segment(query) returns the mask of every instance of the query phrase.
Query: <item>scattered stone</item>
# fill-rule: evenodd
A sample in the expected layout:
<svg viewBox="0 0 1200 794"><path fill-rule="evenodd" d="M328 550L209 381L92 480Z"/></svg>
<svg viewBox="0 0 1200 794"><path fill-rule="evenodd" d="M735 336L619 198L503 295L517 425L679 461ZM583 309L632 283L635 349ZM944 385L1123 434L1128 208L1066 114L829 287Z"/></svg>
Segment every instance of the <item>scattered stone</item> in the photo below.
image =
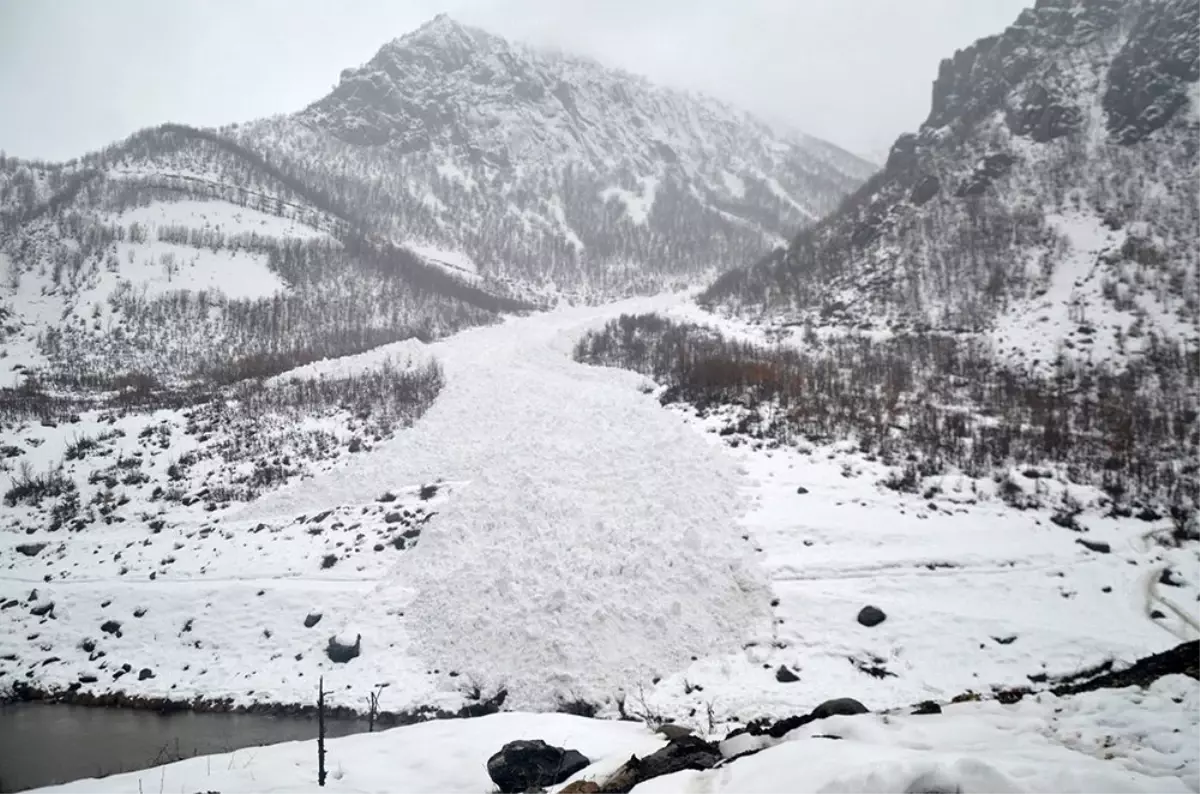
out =
<svg viewBox="0 0 1200 794"><path fill-rule="evenodd" d="M322 619L322 613L309 613L304 620L304 626L307 628L312 628Z"/></svg>
<svg viewBox="0 0 1200 794"><path fill-rule="evenodd" d="M506 744L486 762L489 776L503 794L514 794L558 784L589 765L590 760L577 751L548 745L543 740L517 740Z"/></svg>
<svg viewBox="0 0 1200 794"><path fill-rule="evenodd" d="M54 607L54 602L51 601L36 605L30 608L30 614L34 616L41 617L46 615L52 612Z"/></svg>
<svg viewBox="0 0 1200 794"><path fill-rule="evenodd" d="M139 672L138 676L138 680L140 681L156 677L153 672L150 668L142 668Z"/></svg>
<svg viewBox="0 0 1200 794"><path fill-rule="evenodd" d="M439 490L439 486L435 484L431 484L427 485L423 485L420 490L419 497L422 500L429 500L437 494Z"/></svg>
<svg viewBox="0 0 1200 794"><path fill-rule="evenodd" d="M803 486L799 486L795 492L800 495L808 494L809 490Z"/></svg>
<svg viewBox="0 0 1200 794"><path fill-rule="evenodd" d="M873 627L881 623L886 619L886 615L883 611L876 607L869 605L863 608L857 615L857 621L862 625L866 627Z"/></svg>
<svg viewBox="0 0 1200 794"><path fill-rule="evenodd" d="M389 512L384 516L384 520L386 524L398 523L403 521L402 515L398 512Z"/></svg>
<svg viewBox="0 0 1200 794"><path fill-rule="evenodd" d="M147 610L145 607L140 607L134 610L133 614L135 618L141 618L146 614Z"/></svg>
<svg viewBox="0 0 1200 794"><path fill-rule="evenodd" d="M338 559L337 555L331 553L326 555L322 558L321 567L323 569L327 569L332 567L337 563Z"/></svg>
<svg viewBox="0 0 1200 794"><path fill-rule="evenodd" d="M800 680L799 676L789 669L784 665L780 665L776 672L775 677L778 682L783 683L792 683Z"/></svg>
<svg viewBox="0 0 1200 794"><path fill-rule="evenodd" d="M108 620L101 624L100 629L105 633L121 636L121 623L114 620Z"/></svg>
<svg viewBox="0 0 1200 794"><path fill-rule="evenodd" d="M1015 635L1011 635L1000 637L991 637L995 642L1001 645L1008 645L1013 643L1017 639L1017 635L1013 634Z"/></svg>
<svg viewBox="0 0 1200 794"><path fill-rule="evenodd" d="M32 557L38 555L48 544L44 542L39 543L21 544L15 547L16 551L26 556Z"/></svg>
<svg viewBox="0 0 1200 794"><path fill-rule="evenodd" d="M1082 538L1077 538L1076 543L1080 544L1091 551L1099 553L1111 553L1111 547L1109 543L1101 541L1093 541Z"/></svg>
<svg viewBox="0 0 1200 794"><path fill-rule="evenodd" d="M336 636L331 636L326 651L328 658L335 663L344 664L360 655L361 645L361 634L358 634L353 645L347 645L339 642Z"/></svg>

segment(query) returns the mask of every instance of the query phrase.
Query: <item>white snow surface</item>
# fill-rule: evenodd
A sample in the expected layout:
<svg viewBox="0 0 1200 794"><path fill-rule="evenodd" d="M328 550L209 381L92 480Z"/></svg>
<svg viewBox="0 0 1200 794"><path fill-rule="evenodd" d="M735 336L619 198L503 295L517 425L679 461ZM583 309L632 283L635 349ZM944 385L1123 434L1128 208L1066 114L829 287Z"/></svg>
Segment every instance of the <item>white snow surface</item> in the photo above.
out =
<svg viewBox="0 0 1200 794"><path fill-rule="evenodd" d="M157 201L145 206L127 209L111 217L110 221L126 226L136 222L152 228L160 226L181 225L193 229L213 228L229 235L252 233L265 237L311 239L325 237L327 233L303 223L295 218L270 214L256 209L220 201L188 199L177 201Z"/></svg>
<svg viewBox="0 0 1200 794"><path fill-rule="evenodd" d="M1188 120L1193 122L1193 124L1200 124L1200 80L1198 80L1188 86Z"/></svg>
<svg viewBox="0 0 1200 794"><path fill-rule="evenodd" d="M1185 792L1197 790L1197 688L1193 679L1169 675L1147 689L1104 690L1061 699L1045 693L1006 707L994 701L953 704L937 715L879 714L833 717L803 726L758 752L707 771L689 770L645 781L632 790L637 794L724 792L890 792L913 791L1076 792ZM495 790L486 770L487 758L510 740L533 739L581 751L592 763L550 792L577 780L603 781L633 754L644 758L666 742L640 723L593 720L561 714L504 713L473 719L440 721L328 740L328 791L478 792ZM219 791L228 793L317 791L313 742L290 742L177 762L157 768L41 789L45 792Z"/></svg>
<svg viewBox="0 0 1200 794"><path fill-rule="evenodd" d="M646 380L630 372L574 364L569 348L583 330L624 312L663 310L706 321L672 297L515 318L426 346L412 340L290 372L287 377L322 377L433 355L443 366L447 386L415 427L313 467L314 475L246 506L216 509L145 500L172 460L201 443L178 412L130 416L110 425L89 413L78 425L28 426L8 438L39 473L56 464L73 438L122 430L113 448L66 465L88 503L93 474L143 454L150 483L117 490L132 497L124 523L94 522L78 533L21 522L16 508L0 526L0 597L19 602L3 613L11 630L0 633L0 672L47 687L65 687L94 675L83 691L178 698L230 698L235 702L311 703L315 678L324 675L334 703L359 708L375 685L388 684L382 707L394 711L432 704L456 710L476 684L486 695L507 687L509 708L552 709L563 699L588 698L611 715L622 692L630 709L655 711L699 727L710 705L718 722L804 713L829 697L851 695L875 710L1028 684L1031 676L1066 674L1111 658L1122 664L1176 644L1172 616L1152 618L1147 586L1168 566L1179 583L1162 594L1193 613L1200 591L1200 564L1194 544L1172 549L1145 537L1171 523L1106 517L1096 491L1070 486L1085 533L1079 535L1048 520L1066 488L1058 479L1013 477L1026 491L1043 493L1044 509L1016 510L997 498L994 483L950 475L929 479L941 492L925 497L894 493L878 484L888 472L847 445L772 447L718 434L722 419L662 408ZM333 635L362 638L362 655L344 666L325 659L325 643ZM884 609L888 620L869 630L854 620L867 603ZM119 677L122 662L153 669L154 678ZM208 458L189 476L188 493L207 483ZM165 422L165 448L141 437ZM1111 554L1088 551L1079 538L1111 544ZM111 618L123 623L120 637L98 631ZM397 534L416 532L420 543L392 546ZM15 547L40 541L48 547L31 557ZM82 637L92 637L104 659L80 649ZM777 680L780 664L801 677L798 683ZM53 617L34 616L33 606L53 602ZM421 499L422 486L440 481L436 495ZM302 625L310 612L324 615L314 629ZM739 339L763 331L741 326Z"/></svg>
<svg viewBox="0 0 1200 794"><path fill-rule="evenodd" d="M402 605L416 655L438 667L451 667L489 687L505 687L514 707L553 707L559 698L611 695L629 683L677 670L693 656L730 651L768 626L770 596L736 531L741 504L732 462L634 387L640 376L573 363L569 350L580 329L624 310L653 308L651 299L616 306L572 310L510 321L501 326L469 331L429 347L445 369L446 386L431 409L414 428L341 470L267 496L229 518L234 521L264 520L370 500L392 486L443 478L466 483L437 515L438 528L379 582L349 623L366 627L389 622L383 611Z"/></svg>

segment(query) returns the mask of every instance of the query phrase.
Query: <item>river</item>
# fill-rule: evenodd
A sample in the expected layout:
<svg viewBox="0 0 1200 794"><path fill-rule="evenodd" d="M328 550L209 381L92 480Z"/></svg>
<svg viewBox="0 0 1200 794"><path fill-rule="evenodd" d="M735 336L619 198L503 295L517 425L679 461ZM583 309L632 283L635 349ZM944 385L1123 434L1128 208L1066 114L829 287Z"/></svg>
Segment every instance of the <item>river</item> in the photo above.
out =
<svg viewBox="0 0 1200 794"><path fill-rule="evenodd" d="M75 780L137 770L189 757L226 752L242 748L289 741L315 739L318 725L315 718L242 714L179 712L161 713L153 711L37 703L20 703L0 706L0 792L11 792ZM367 721L327 720L327 736L334 737L367 731Z"/></svg>

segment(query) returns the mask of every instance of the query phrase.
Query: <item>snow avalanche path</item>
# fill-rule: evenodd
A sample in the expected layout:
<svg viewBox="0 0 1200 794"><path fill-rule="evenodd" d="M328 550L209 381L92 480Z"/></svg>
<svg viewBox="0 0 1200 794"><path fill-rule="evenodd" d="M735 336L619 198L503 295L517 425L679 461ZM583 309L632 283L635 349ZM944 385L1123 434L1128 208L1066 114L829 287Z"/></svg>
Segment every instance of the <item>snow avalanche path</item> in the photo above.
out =
<svg viewBox="0 0 1200 794"><path fill-rule="evenodd" d="M695 657L725 653L770 630L769 590L737 525L744 508L733 459L637 388L645 379L630 372L579 365L571 360L571 345L585 329L624 312L648 311L669 305L672 299L656 298L531 316L460 334L430 347L445 369L446 386L434 405L414 427L343 468L264 497L229 519L264 520L373 500L386 490L444 479L461 483L434 519L419 546L403 557L342 627L344 635L363 634L363 657L400 620L413 645L405 652L487 689L504 686L514 708L550 708L563 699L601 700L629 686L682 669Z"/></svg>

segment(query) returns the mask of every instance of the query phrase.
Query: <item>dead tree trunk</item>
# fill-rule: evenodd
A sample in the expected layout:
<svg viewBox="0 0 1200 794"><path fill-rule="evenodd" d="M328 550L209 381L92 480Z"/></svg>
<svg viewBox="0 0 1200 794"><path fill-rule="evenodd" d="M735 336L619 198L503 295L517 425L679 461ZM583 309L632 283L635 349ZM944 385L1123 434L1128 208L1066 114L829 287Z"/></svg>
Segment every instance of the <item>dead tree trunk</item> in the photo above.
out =
<svg viewBox="0 0 1200 794"><path fill-rule="evenodd" d="M326 781L325 750L325 704L323 686L323 677L319 678L318 709L318 782L320 787L324 787Z"/></svg>

